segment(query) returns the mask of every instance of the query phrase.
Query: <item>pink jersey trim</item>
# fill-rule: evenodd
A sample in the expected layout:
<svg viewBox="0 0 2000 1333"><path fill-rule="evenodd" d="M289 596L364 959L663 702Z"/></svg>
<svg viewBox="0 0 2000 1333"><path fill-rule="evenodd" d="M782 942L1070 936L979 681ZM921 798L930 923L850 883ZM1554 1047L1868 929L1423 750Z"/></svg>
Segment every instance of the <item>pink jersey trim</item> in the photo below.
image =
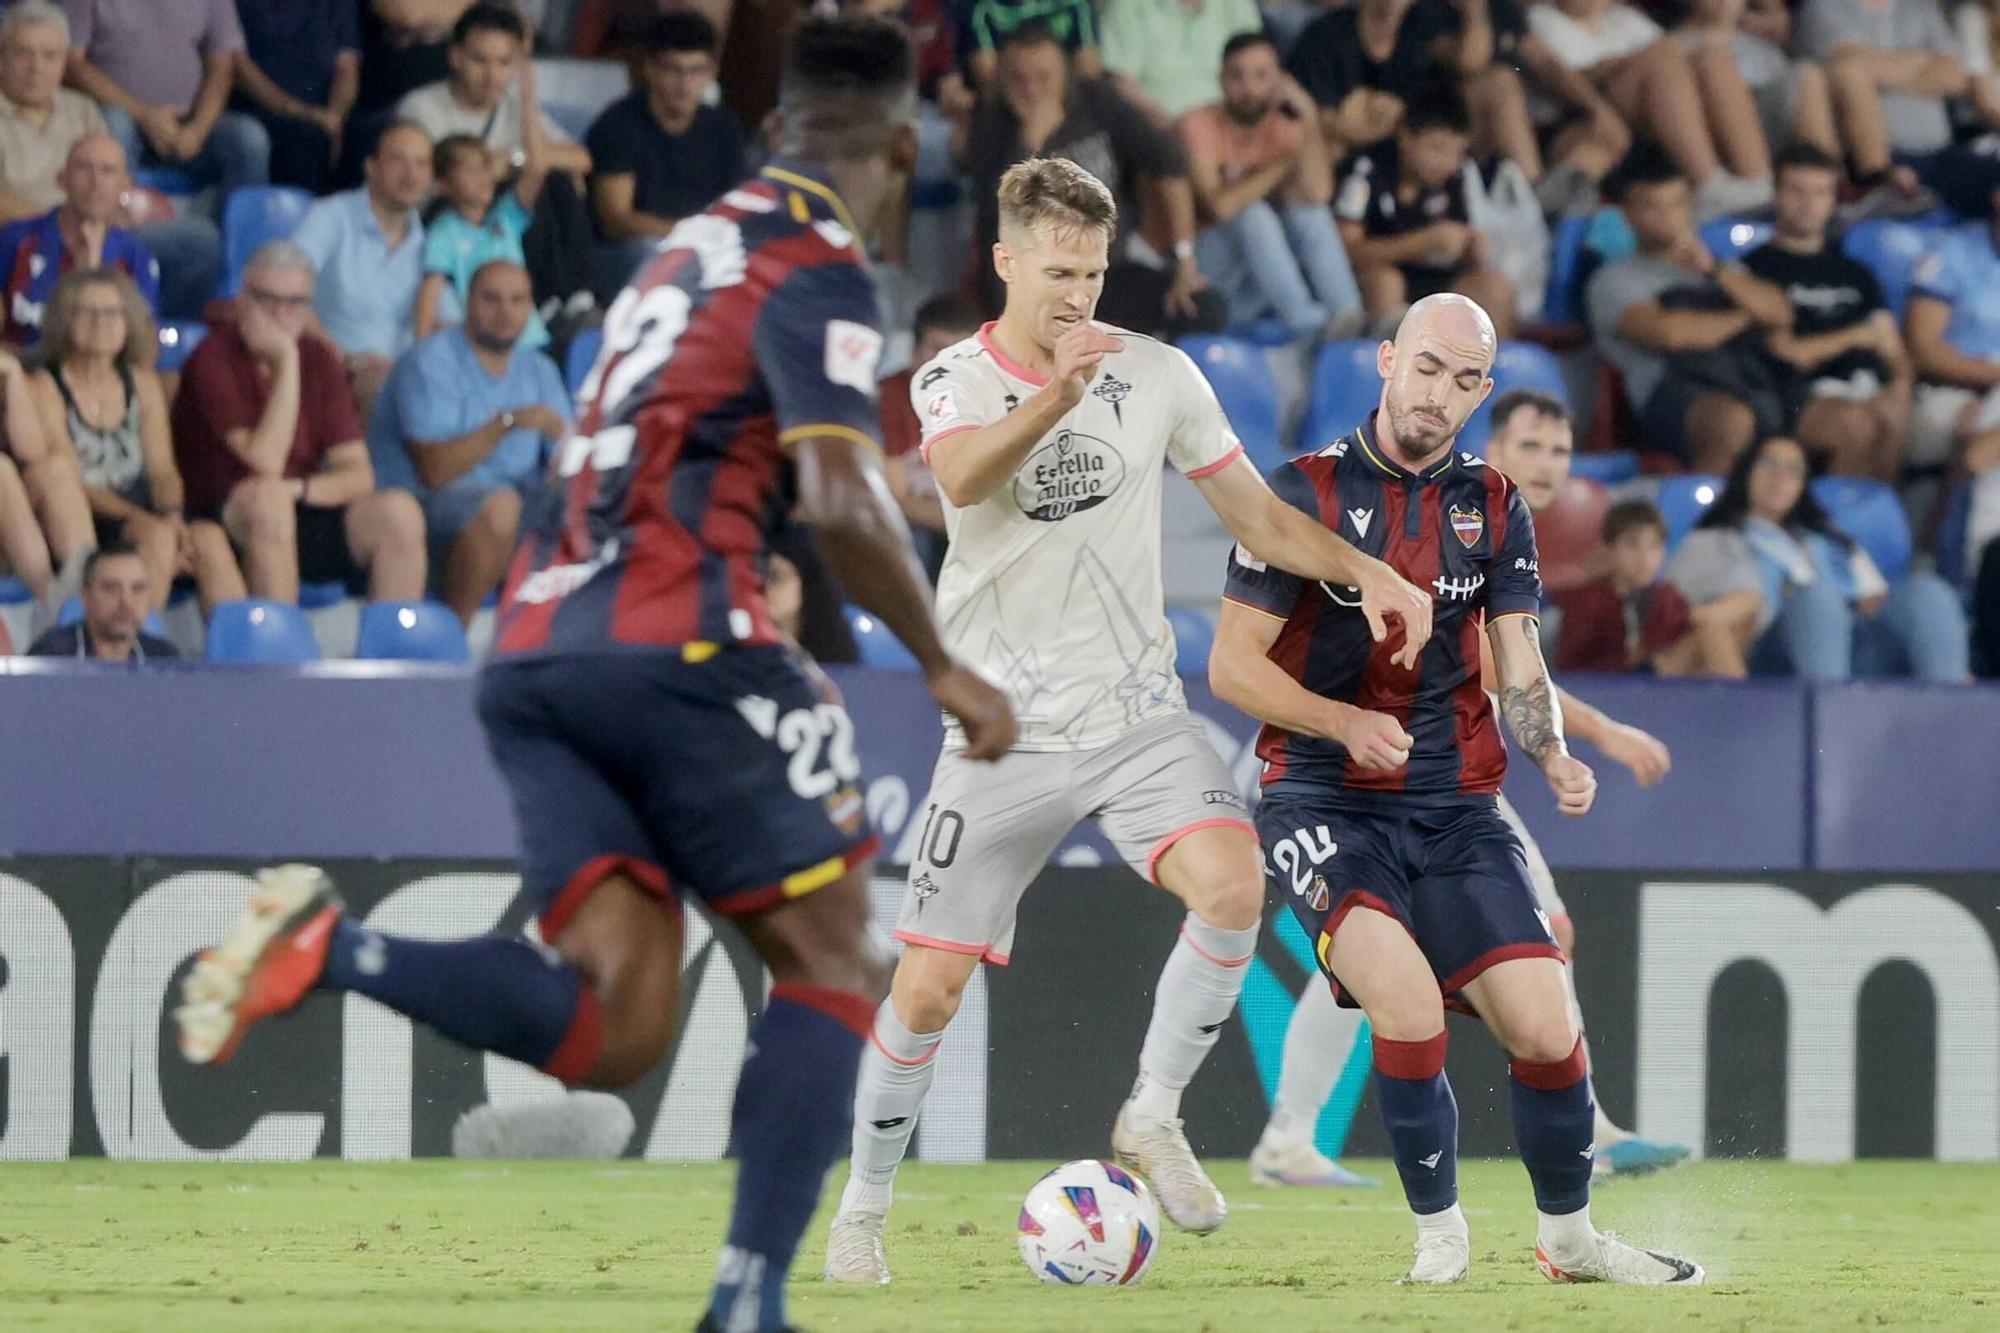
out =
<svg viewBox="0 0 2000 1333"><path fill-rule="evenodd" d="M1038 388L1048 385L1048 378L1014 361L1001 350L990 335L996 323L990 320L978 330L977 337L980 343L1006 373Z"/></svg>
<svg viewBox="0 0 2000 1333"><path fill-rule="evenodd" d="M962 424L942 431L921 441L918 451L923 461L928 465L930 461L930 452L935 444L950 437L981 428L972 424Z"/></svg>
<svg viewBox="0 0 2000 1333"><path fill-rule="evenodd" d="M1158 862L1178 841L1195 832L1212 827L1225 826L1241 827L1255 839L1255 828L1243 819L1230 817L1210 817L1194 821L1169 833L1155 843L1148 853L1146 861L1146 878L1157 885L1156 867Z"/></svg>
<svg viewBox="0 0 2000 1333"><path fill-rule="evenodd" d="M1221 459L1186 473L1186 477L1191 480L1198 480L1220 471L1245 455L1245 448L1239 444Z"/></svg>

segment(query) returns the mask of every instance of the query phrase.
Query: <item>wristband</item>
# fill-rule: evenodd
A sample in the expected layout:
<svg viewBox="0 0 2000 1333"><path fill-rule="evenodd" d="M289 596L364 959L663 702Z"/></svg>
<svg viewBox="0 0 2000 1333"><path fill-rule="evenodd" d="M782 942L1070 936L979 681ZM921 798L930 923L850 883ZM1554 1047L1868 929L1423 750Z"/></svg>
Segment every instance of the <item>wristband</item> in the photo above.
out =
<svg viewBox="0 0 2000 1333"><path fill-rule="evenodd" d="M1174 242L1172 251L1176 260L1184 262L1195 258L1195 245L1192 239L1185 239Z"/></svg>

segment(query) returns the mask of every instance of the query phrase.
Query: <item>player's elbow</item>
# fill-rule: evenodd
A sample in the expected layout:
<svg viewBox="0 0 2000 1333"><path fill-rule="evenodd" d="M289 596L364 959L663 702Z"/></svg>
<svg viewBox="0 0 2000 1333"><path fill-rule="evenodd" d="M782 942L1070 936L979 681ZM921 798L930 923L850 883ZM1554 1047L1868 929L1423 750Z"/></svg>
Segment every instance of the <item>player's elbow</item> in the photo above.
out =
<svg viewBox="0 0 2000 1333"><path fill-rule="evenodd" d="M941 494L955 507L961 509L969 508L982 502L992 493L994 486L970 474L968 469L942 464L934 456L932 460L933 476Z"/></svg>
<svg viewBox="0 0 2000 1333"><path fill-rule="evenodd" d="M1208 680L1211 692L1220 700L1254 716L1249 706L1250 694L1243 663L1237 650L1218 641L1211 649L1208 664Z"/></svg>

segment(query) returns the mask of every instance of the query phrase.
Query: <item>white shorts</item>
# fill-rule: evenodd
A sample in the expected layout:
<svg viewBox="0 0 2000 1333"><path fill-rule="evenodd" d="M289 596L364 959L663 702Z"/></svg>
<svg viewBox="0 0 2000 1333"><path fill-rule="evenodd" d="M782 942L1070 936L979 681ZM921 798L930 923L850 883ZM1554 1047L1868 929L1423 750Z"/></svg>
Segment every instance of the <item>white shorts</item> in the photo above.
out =
<svg viewBox="0 0 2000 1333"><path fill-rule="evenodd" d="M1182 836L1210 826L1233 825L1256 837L1232 776L1193 715L1181 713L1144 723L1109 745L1090 750L1055 752L1012 751L991 765L967 760L959 749L941 753L935 772L894 938L1006 965L1011 955L1019 900L1074 824L1091 817L1133 870L1155 883L1155 864Z"/></svg>
<svg viewBox="0 0 2000 1333"><path fill-rule="evenodd" d="M1568 918L1567 909L1557 889L1551 870L1530 831L1504 795L1498 795L1497 800L1499 813L1518 836L1539 906L1551 921Z"/></svg>

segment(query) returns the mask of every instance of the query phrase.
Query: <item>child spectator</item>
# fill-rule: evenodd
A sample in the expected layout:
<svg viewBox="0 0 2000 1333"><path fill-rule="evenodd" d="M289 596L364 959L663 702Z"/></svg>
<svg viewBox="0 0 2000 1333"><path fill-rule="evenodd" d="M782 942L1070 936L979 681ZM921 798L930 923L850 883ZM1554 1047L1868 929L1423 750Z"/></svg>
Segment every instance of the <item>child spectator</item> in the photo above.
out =
<svg viewBox="0 0 2000 1333"><path fill-rule="evenodd" d="M1756 595L1741 591L1708 606L1698 616L1678 588L1658 578L1664 561L1667 525L1658 508L1647 500L1630 500L1610 507L1601 530L1609 552L1610 572L1601 578L1555 595L1563 613L1556 661L1559 671L1611 672L1650 671L1660 675L1707 675L1740 678L1747 674L1742 650L1760 605Z"/></svg>
<svg viewBox="0 0 2000 1333"><path fill-rule="evenodd" d="M416 334L421 340L443 324L462 322L474 274L491 261L504 260L524 266L522 238L531 223L533 207L547 173L539 154L531 153L513 185L499 192L491 160L480 140L470 135L451 135L434 149L434 173L444 207L434 215L425 236L423 255L424 277L416 305ZM540 349L549 343L549 333L539 314L532 311L519 345L525 349Z"/></svg>

